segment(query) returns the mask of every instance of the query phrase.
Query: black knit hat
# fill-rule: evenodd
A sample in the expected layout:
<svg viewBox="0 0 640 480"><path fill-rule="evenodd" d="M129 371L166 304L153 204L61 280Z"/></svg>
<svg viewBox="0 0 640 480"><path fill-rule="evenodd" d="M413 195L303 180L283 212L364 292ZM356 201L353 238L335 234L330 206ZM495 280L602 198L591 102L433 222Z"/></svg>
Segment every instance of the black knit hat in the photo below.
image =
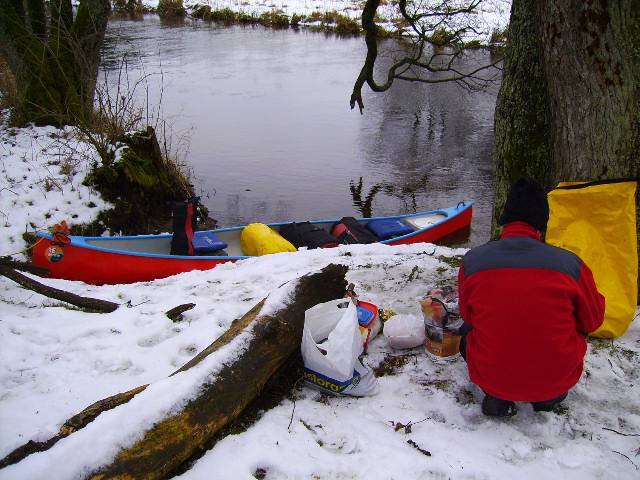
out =
<svg viewBox="0 0 640 480"><path fill-rule="evenodd" d="M549 206L546 193L541 185L533 180L525 178L519 178L511 187L507 197L503 212L499 220L499 225L504 225L511 222L518 221L522 221L529 224L539 231L545 231L549 216Z"/></svg>

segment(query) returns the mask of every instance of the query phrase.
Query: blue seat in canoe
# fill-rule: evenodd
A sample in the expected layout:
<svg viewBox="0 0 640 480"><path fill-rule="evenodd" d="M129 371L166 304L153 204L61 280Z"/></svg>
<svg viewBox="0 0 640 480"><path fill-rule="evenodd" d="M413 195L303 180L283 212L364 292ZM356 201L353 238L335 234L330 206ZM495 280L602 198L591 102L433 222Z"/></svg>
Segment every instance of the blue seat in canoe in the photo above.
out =
<svg viewBox="0 0 640 480"><path fill-rule="evenodd" d="M192 244L196 255L216 252L216 251L225 249L228 245L223 241L212 231L197 231L193 233Z"/></svg>
<svg viewBox="0 0 640 480"><path fill-rule="evenodd" d="M373 220L367 223L366 227L382 240L386 240L392 238L408 234L413 232L414 228L397 219L379 219L377 220Z"/></svg>

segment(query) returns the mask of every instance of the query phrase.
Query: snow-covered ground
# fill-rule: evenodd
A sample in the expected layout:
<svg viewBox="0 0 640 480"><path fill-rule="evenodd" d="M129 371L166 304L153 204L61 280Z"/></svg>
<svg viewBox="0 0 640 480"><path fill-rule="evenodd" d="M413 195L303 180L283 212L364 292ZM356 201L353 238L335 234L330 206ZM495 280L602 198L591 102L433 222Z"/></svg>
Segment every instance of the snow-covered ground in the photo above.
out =
<svg viewBox="0 0 640 480"><path fill-rule="evenodd" d="M357 18L361 17L364 0L184 0L184 6L188 9L200 5L209 5L213 10L230 9L235 12L258 16L266 12L278 11L290 17L294 14L308 16L316 12L321 13L335 11L351 18ZM487 43L494 31L503 32L508 25L512 0L482 0L475 12L469 15L457 15L458 19L449 25L452 29L458 28L462 25L474 26L475 32L471 32L465 37L467 41L476 40ZM396 0L382 2L377 11L379 23L385 28L391 30L395 28L391 22L401 17ZM420 8L424 5L438 5L444 3L436 0L408 2L408 9L415 8ZM470 4L469 0L451 0L447 2L451 7ZM158 0L143 0L143 6L153 9L157 8Z"/></svg>
<svg viewBox="0 0 640 480"><path fill-rule="evenodd" d="M92 222L100 210L107 206L100 196L82 184L89 164L98 158L94 149L88 145L75 139L71 129L59 130L52 127L15 129L7 128L8 114L0 111L0 231L0 256L19 253L29 246L23 241L23 234L45 229L63 220L74 223Z"/></svg>
<svg viewBox="0 0 640 480"><path fill-rule="evenodd" d="M274 255L146 283L97 287L75 282L45 279L44 283L79 294L119 302L122 306L111 314L88 314L21 288L6 278L0 278L0 458L28 440L44 440L55 434L63 421L97 400L151 382L151 386L128 404L105 413L84 429L59 442L53 448L0 471L0 479L79 478L91 468L109 461L121 446L132 444L141 431L169 410L179 409L184 398L194 394L203 378L214 374L220 366L219 356L184 374L166 377L205 347L278 285L333 262L349 265L348 280L354 282L361 298L403 314L419 316L418 301L430 286L454 279L456 269L444 261L465 251L420 244L400 247L370 245ZM518 416L505 420L488 419L480 413L481 391L469 381L464 362L459 357L448 361L434 360L422 348L393 352L382 335L374 339L365 361L371 366L396 364L394 372L379 377L379 394L365 398L326 397L304 386L295 392L295 406L289 399L267 412L247 431L224 438L180 477L188 480L218 478L249 479L255 474L267 479L390 479L473 478L477 479L548 478L638 478L640 471L640 326L636 321L625 336L612 342L591 341L584 376L570 394L561 413L534 413L528 404L520 404ZM58 170L59 149L52 147L59 132L53 129L2 130L2 211L6 214L0 234L3 254L21 250L20 233L33 222L39 229L65 218L71 221L89 220L104 203L81 186L82 168L73 176L63 176ZM197 305L175 324L162 312L187 301ZM41 185L49 178L60 186L48 191ZM90 199L98 206L90 209L85 205ZM394 426L412 424L410 431Z"/></svg>

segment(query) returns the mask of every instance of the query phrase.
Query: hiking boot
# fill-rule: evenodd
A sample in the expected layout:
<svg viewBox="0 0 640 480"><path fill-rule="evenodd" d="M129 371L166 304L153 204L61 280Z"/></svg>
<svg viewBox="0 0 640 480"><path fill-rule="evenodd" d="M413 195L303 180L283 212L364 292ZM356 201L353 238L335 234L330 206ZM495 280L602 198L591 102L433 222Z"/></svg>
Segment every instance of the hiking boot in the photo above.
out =
<svg viewBox="0 0 640 480"><path fill-rule="evenodd" d="M543 411L546 412L551 411L564 400L567 396L568 392L566 392L561 395L553 399L545 401L537 402L531 402L534 411L539 412Z"/></svg>
<svg viewBox="0 0 640 480"><path fill-rule="evenodd" d="M484 415L495 417L509 417L513 416L518 412L514 402L505 400L499 399L490 395L486 394L482 403L482 411Z"/></svg>

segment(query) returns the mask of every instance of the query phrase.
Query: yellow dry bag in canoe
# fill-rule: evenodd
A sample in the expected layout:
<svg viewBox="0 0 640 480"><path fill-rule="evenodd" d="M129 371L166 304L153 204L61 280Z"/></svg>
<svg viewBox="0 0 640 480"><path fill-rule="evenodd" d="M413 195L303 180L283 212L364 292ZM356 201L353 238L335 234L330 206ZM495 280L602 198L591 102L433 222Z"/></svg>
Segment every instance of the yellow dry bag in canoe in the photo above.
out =
<svg viewBox="0 0 640 480"><path fill-rule="evenodd" d="M637 307L637 291L638 259L636 229L636 208L635 197L637 181L621 179L580 183L562 183L548 194L550 213L546 236L547 243L572 251L580 257L592 271L598 289L605 297L605 319L601 327L591 335L610 339L623 335L632 321Z"/></svg>
<svg viewBox="0 0 640 480"><path fill-rule="evenodd" d="M277 232L265 224L259 223L253 223L248 225L242 230L241 237L241 249L245 255L254 256L258 256L275 253L288 252L293 252L297 251L296 247L284 238Z"/></svg>

